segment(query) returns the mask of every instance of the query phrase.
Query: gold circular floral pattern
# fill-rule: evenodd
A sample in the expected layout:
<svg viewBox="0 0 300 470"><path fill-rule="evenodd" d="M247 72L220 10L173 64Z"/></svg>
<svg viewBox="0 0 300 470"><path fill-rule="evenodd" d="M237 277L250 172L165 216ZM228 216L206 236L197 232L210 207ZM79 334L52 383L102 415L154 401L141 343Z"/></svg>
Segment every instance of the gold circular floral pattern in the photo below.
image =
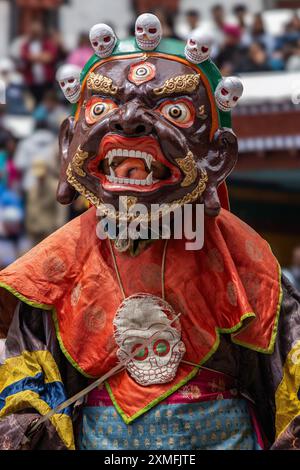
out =
<svg viewBox="0 0 300 470"><path fill-rule="evenodd" d="M42 267L42 271L45 278L50 280L51 281L57 282L63 279L64 276L66 271L66 266L63 260L58 257L54 255L47 257L46 259L43 263Z"/></svg>
<svg viewBox="0 0 300 470"><path fill-rule="evenodd" d="M250 258L252 260L257 262L262 261L263 257L263 254L261 249L257 246L253 240L246 240L245 242L245 246L247 254Z"/></svg>
<svg viewBox="0 0 300 470"><path fill-rule="evenodd" d="M218 249L216 248L212 248L214 249L209 250L207 254L208 260L208 267L213 271L220 273L224 271L224 263L222 255Z"/></svg>
<svg viewBox="0 0 300 470"><path fill-rule="evenodd" d="M253 309L255 309L257 304L259 292L261 287L259 278L257 277L255 273L251 272L243 272L245 273L240 273L240 277L242 281L244 288L245 288L248 299Z"/></svg>
<svg viewBox="0 0 300 470"><path fill-rule="evenodd" d="M104 327L106 323L106 313L103 308L101 308L91 307L84 312L84 323L87 331L92 333L101 331Z"/></svg>
<svg viewBox="0 0 300 470"><path fill-rule="evenodd" d="M72 307L75 307L78 303L80 297L81 291L81 284L79 283L72 289L71 294L71 303Z"/></svg>
<svg viewBox="0 0 300 470"><path fill-rule="evenodd" d="M237 306L237 289L235 285L232 281L229 281L227 284L226 293L227 291L227 296L229 303L233 306Z"/></svg>

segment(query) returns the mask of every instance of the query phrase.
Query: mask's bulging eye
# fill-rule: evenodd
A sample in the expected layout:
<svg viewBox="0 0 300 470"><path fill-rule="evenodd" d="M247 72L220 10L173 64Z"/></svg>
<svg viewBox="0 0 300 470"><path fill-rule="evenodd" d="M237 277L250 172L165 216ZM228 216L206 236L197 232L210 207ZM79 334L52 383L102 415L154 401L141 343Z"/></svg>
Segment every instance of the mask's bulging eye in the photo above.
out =
<svg viewBox="0 0 300 470"><path fill-rule="evenodd" d="M162 103L158 109L159 112L167 119L180 127L189 127L193 124L195 116L195 111L192 103L185 99L178 99L176 100L169 100Z"/></svg>
<svg viewBox="0 0 300 470"><path fill-rule="evenodd" d="M88 102L85 113L86 120L88 124L93 124L100 120L101 119L106 115L113 110L117 108L117 104L113 101L109 99L102 99L98 97L94 97Z"/></svg>

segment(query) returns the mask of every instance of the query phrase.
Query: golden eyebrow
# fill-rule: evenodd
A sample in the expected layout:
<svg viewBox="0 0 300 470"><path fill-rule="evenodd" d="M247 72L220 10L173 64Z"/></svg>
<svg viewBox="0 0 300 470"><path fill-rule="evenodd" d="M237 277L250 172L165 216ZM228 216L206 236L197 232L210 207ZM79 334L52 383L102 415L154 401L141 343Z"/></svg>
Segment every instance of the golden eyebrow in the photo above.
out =
<svg viewBox="0 0 300 470"><path fill-rule="evenodd" d="M98 92L102 92L109 95L114 95L118 92L118 87L114 85L113 84L113 80L103 75L91 72L88 77L87 82L87 88L90 90Z"/></svg>
<svg viewBox="0 0 300 470"><path fill-rule="evenodd" d="M153 89L154 94L158 96L165 95L169 95L175 93L179 93L186 92L191 93L196 90L200 83L200 75L196 74L187 74L171 78L165 81L163 85L160 87Z"/></svg>

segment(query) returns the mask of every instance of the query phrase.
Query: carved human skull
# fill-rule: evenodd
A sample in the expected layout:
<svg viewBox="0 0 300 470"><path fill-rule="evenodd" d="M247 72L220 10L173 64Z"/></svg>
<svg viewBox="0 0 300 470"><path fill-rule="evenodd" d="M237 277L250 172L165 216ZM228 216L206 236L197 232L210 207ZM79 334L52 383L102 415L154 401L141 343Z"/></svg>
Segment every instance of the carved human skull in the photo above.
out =
<svg viewBox="0 0 300 470"><path fill-rule="evenodd" d="M80 95L81 88L80 83L80 76L81 70L78 66L70 64L66 64L61 66L57 71L56 78L65 97L70 103L77 103L79 99Z"/></svg>
<svg viewBox="0 0 300 470"><path fill-rule="evenodd" d="M211 47L213 42L211 37L202 33L202 32L196 30L191 32L188 38L185 49L185 55L187 60L193 64L197 64L201 63L209 58Z"/></svg>
<svg viewBox="0 0 300 470"><path fill-rule="evenodd" d="M90 31L89 36L92 48L93 48L96 55L103 59L109 57L112 53L117 41L117 38L112 28L105 24L101 23L93 26Z"/></svg>
<svg viewBox="0 0 300 470"><path fill-rule="evenodd" d="M219 109L223 111L228 112L237 105L237 103L243 92L243 86L241 80L237 77L224 77L220 82L217 87L215 91L215 95L216 103Z"/></svg>
<svg viewBox="0 0 300 470"><path fill-rule="evenodd" d="M185 352L185 347L181 339L180 331L171 324L171 320L167 316L166 312L171 312L175 315L173 310L166 302L159 298L146 294L138 294L124 300L118 310L114 322L116 329L116 340L119 347L117 354L120 361L130 358L126 366L127 370L133 379L139 384L145 386L153 384L166 383L171 381L175 376L180 362Z"/></svg>
<svg viewBox="0 0 300 470"><path fill-rule="evenodd" d="M148 13L144 13L137 18L135 25L135 35L138 46L143 50L147 51L151 51L155 49L159 44L161 40L162 36L162 29L161 24L159 20L155 15Z"/></svg>

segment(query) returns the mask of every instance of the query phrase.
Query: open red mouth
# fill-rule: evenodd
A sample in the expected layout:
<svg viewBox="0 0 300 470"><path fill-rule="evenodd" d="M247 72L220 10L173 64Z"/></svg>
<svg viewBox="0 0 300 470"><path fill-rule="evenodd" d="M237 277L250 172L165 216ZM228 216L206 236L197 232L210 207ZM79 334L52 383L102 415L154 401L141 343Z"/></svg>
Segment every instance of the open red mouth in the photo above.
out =
<svg viewBox="0 0 300 470"><path fill-rule="evenodd" d="M104 189L111 191L121 191L132 190L140 192L146 192L153 191L162 186L178 183L182 180L182 175L180 169L168 161L164 156L156 139L150 136L144 137L135 137L129 138L111 134L104 137L101 142L98 155L90 161L88 166L90 173L99 178Z"/></svg>

